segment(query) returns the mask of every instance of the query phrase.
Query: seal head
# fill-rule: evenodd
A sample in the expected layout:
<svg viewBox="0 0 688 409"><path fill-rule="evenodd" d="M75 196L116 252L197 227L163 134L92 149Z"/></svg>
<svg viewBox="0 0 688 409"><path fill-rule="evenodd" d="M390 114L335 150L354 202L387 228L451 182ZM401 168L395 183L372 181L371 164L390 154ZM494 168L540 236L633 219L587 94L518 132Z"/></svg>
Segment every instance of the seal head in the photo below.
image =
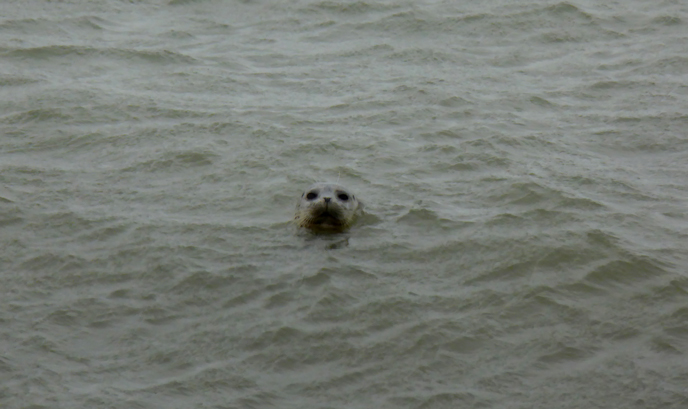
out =
<svg viewBox="0 0 688 409"><path fill-rule="evenodd" d="M297 204L295 217L295 221L299 227L306 228L316 232L340 232L349 228L362 211L362 205L348 189L340 185L331 183L317 183L310 186L302 195Z"/></svg>

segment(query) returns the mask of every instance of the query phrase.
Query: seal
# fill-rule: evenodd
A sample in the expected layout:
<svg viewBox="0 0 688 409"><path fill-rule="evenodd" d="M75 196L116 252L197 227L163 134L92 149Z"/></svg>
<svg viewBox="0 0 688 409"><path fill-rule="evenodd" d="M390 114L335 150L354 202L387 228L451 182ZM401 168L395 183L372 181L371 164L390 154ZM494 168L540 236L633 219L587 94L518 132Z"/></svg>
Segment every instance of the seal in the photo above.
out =
<svg viewBox="0 0 688 409"><path fill-rule="evenodd" d="M295 221L299 227L303 227L315 232L340 232L348 229L362 212L363 206L348 189L340 185L332 183L316 183L306 189L299 200L296 207Z"/></svg>

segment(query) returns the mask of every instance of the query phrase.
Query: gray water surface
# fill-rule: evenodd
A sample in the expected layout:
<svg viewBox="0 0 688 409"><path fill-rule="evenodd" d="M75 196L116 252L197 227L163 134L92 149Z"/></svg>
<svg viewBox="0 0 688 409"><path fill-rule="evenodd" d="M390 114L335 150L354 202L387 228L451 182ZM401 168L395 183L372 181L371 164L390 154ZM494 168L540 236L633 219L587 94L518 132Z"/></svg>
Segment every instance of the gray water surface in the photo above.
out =
<svg viewBox="0 0 688 409"><path fill-rule="evenodd" d="M0 407L11 408L686 408L688 404L688 9L684 2L502 1L136 1L21 1L0 3ZM349 233L319 236L297 231L291 222L297 198L308 184L323 180L344 183L365 203L367 213Z"/></svg>

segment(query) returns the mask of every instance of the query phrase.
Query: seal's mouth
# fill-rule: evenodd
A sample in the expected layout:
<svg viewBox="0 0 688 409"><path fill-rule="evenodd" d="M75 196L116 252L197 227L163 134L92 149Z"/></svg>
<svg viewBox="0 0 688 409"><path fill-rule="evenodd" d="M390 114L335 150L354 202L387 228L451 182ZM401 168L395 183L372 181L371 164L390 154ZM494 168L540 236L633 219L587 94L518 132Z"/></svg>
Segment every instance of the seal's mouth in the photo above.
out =
<svg viewBox="0 0 688 409"><path fill-rule="evenodd" d="M326 209L317 215L311 218L311 224L321 226L342 226L343 222L339 213L328 209Z"/></svg>
<svg viewBox="0 0 688 409"><path fill-rule="evenodd" d="M305 209L298 210L296 218L300 227L305 227L316 233L323 232L329 233L332 232L340 232L346 229L350 226L352 219L346 209L335 203L323 202L313 203Z"/></svg>

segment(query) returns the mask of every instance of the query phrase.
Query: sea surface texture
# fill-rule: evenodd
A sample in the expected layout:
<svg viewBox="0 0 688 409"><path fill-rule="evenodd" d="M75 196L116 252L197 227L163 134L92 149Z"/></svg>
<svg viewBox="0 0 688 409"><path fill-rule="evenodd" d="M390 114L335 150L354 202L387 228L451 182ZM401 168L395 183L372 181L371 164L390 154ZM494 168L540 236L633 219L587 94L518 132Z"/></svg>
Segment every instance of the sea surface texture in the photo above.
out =
<svg viewBox="0 0 688 409"><path fill-rule="evenodd" d="M5 0L0 3L0 406L4 409L264 409L435 409L688 408L688 3L682 0L571 1L213 0ZM309 184L337 180L364 202L366 213L348 233L319 235L297 230L292 220L297 199Z"/></svg>

